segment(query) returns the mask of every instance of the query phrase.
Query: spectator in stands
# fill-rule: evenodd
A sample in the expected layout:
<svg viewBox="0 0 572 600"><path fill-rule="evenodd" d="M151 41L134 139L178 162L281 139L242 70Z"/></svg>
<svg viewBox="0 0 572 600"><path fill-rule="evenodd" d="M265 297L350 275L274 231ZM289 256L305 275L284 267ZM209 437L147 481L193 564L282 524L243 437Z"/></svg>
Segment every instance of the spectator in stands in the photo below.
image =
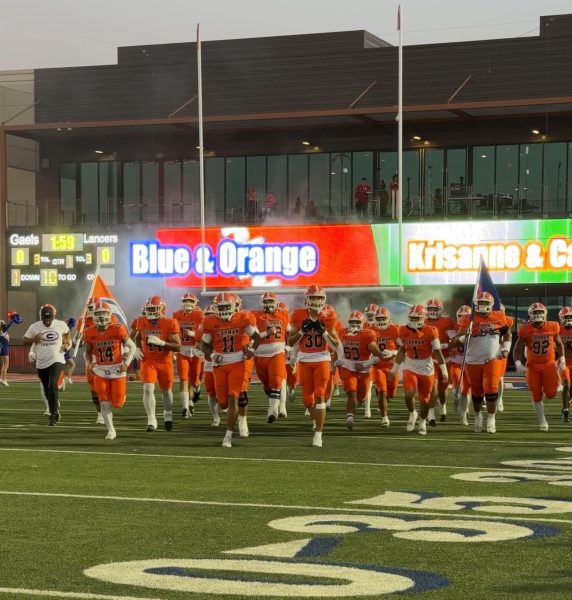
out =
<svg viewBox="0 0 572 600"><path fill-rule="evenodd" d="M379 196L380 202L380 216L383 217L387 215L387 209L389 201L389 195L386 184L385 180L381 180L380 187L380 192Z"/></svg>
<svg viewBox="0 0 572 600"><path fill-rule="evenodd" d="M277 213L277 208L278 198L274 192L267 192L264 203L264 217L275 216Z"/></svg>
<svg viewBox="0 0 572 600"><path fill-rule="evenodd" d="M257 192L253 186L248 186L246 194L246 216L248 221L254 221L256 220L258 201L258 196Z"/></svg>
<svg viewBox="0 0 572 600"><path fill-rule="evenodd" d="M397 201L399 185L399 181L398 174L394 174L390 183L390 193L392 209L392 216L396 215L397 207Z"/></svg>
<svg viewBox="0 0 572 600"><path fill-rule="evenodd" d="M301 215L302 209L300 196L299 195L296 199L294 207L292 208L290 212L290 216L294 218L299 218Z"/></svg>
<svg viewBox="0 0 572 600"><path fill-rule="evenodd" d="M360 182L356 187L354 194L354 196L356 203L356 208L357 214L363 218L367 215L367 211L369 200L369 193L371 193L372 189L368 182L366 177L363 177Z"/></svg>
<svg viewBox="0 0 572 600"><path fill-rule="evenodd" d="M440 188L436 188L434 194L433 200L434 214L441 216L444 214L444 206L442 192Z"/></svg>

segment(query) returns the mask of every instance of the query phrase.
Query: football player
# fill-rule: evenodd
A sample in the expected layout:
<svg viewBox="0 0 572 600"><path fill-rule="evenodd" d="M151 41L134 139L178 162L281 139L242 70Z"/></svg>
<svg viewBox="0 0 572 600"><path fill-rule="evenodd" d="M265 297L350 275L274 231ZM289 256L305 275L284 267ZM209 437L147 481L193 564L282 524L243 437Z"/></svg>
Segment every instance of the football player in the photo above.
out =
<svg viewBox="0 0 572 600"><path fill-rule="evenodd" d="M468 420L467 416L470 397L470 385L466 369L462 367L465 350L465 346L458 341L458 333L461 329L465 331L469 324L471 315L471 307L467 305L463 305L456 311L455 337L449 344L449 352L446 360L451 384L455 395L455 406L459 416L459 420L462 425L468 426ZM461 379L461 371L462 373L462 382Z"/></svg>
<svg viewBox="0 0 572 600"><path fill-rule="evenodd" d="M381 358L381 352L377 344L375 331L373 327L365 328L365 316L359 311L354 311L348 316L347 326L339 332L340 344L337 349L339 359L340 375L346 395L346 427L352 431L354 424L354 418L356 402L360 404L365 400L371 381L370 369L373 364Z"/></svg>
<svg viewBox="0 0 572 600"><path fill-rule="evenodd" d="M451 317L443 315L443 303L438 299L434 298L427 301L425 305L428 324L434 327L438 330L442 354L447 359L450 340L456 336L455 323ZM439 407L440 417L440 421L445 422L447 412L446 407L448 384L442 379L440 369L436 369L436 373L428 419L430 426L436 426L435 411L435 407Z"/></svg>
<svg viewBox="0 0 572 600"><path fill-rule="evenodd" d="M165 316L166 306L161 297L157 295L149 297L144 306L145 314L137 320L137 333L135 342L138 349L136 355L141 361L141 377L143 384L143 401L147 417L147 432L154 432L157 428L157 421L155 412L156 402L154 391L157 382L162 392L164 409L163 414L165 431L171 431L173 426L173 395L172 388L174 376L172 353L179 352L181 346L179 325L176 320Z"/></svg>
<svg viewBox="0 0 572 600"><path fill-rule="evenodd" d="M526 379L540 427L540 431L548 431L549 426L544 413L543 394L548 400L556 397L559 381L559 376L566 368L565 350L560 335L560 326L558 322L552 321L547 321L547 308L542 304L538 302L533 304L528 308L529 321L518 330L518 338L513 351L513 356L518 374L526 374ZM524 347L526 350L526 368L522 363ZM556 351L559 357L556 364Z"/></svg>
<svg viewBox="0 0 572 600"><path fill-rule="evenodd" d="M197 329L201 326L204 319L203 311L199 308L197 296L192 293L185 293L181 299L181 309L173 312L173 318L178 321L181 332L181 348L176 357L177 369L180 385L180 397L183 419L188 419L192 413L195 405L200 399L200 389L203 370L203 361L196 353L196 342L195 338ZM192 401L189 394L192 388L193 394Z"/></svg>
<svg viewBox="0 0 572 600"><path fill-rule="evenodd" d="M136 349L135 343L130 339L126 327L122 324L113 324L111 309L107 303L100 302L95 305L92 316L95 325L84 331L85 357L87 371L93 371L95 388L100 402L101 412L107 431L106 439L112 440L116 438L116 432L113 422L112 407L117 409L124 406L126 395L126 373ZM124 356L123 347L127 348Z"/></svg>
<svg viewBox="0 0 572 600"><path fill-rule="evenodd" d="M444 357L441 351L438 330L425 322L426 316L424 305L416 304L409 309L407 325L399 326L398 350L395 361L390 373L396 374L400 363L404 362L403 377L403 383L406 405L409 411L409 417L406 429L410 432L414 430L418 416L420 416L418 433L422 435L427 435L426 424L434 381L434 362L432 356L436 356L444 383L448 381L448 375ZM418 396L420 408L419 415L415 407L415 395Z"/></svg>
<svg viewBox="0 0 572 600"><path fill-rule="evenodd" d="M508 356L506 357L501 357L502 363L502 375L499 381L498 395L497 404L497 412L503 412L504 410L503 396L504 390L504 376L506 372L508 363ZM505 306L501 302L500 306L500 310L505 314L508 328L512 332L514 324L514 320L510 315L506 315Z"/></svg>
<svg viewBox="0 0 572 600"><path fill-rule="evenodd" d="M288 313L278 309L276 293L272 292L265 292L260 298L261 310L253 311L256 321L256 326L261 336L254 345L254 360L257 374L260 379L265 393L268 399L268 409L267 422L272 423L277 419L280 407L281 394L284 382L287 376L286 369L285 348L289 317Z"/></svg>
<svg viewBox="0 0 572 600"><path fill-rule="evenodd" d="M498 395L498 388L503 366L502 359L506 357L510 351L511 341L511 334L505 314L499 310L493 310L494 304L494 297L487 291L478 293L474 301L474 314L472 323L460 331L456 342L467 345L465 357L466 363L465 367L469 379L475 416L474 428L477 433L481 433L483 425L482 412L483 399L486 399L487 417L487 432L492 434L496 433L496 406Z"/></svg>
<svg viewBox="0 0 572 600"><path fill-rule="evenodd" d="M572 307L566 306L559 311L560 332L560 337L564 346L565 353L566 367L561 373L562 385L563 385L562 394L562 418L564 422L569 422L570 392L570 370L572 367Z"/></svg>
<svg viewBox="0 0 572 600"><path fill-rule="evenodd" d="M325 422L326 404L326 390L330 376L331 357L329 349L335 350L340 343L335 330L336 320L335 312L331 310L325 311L326 299L325 291L316 284L311 284L305 292L305 307L296 309L291 316L291 329L287 344L291 347L300 344L297 358L299 365L299 376L304 404L308 408L315 423L315 431L312 444L315 447L322 447L322 434Z"/></svg>
<svg viewBox="0 0 572 600"><path fill-rule="evenodd" d="M220 408L227 409L227 425L222 447L231 448L234 426L239 420L239 436L248 438L248 429L246 421L248 397L244 395L244 386L247 373L246 360L252 358L253 353L244 341L252 339L255 344L259 337L255 317L250 312L237 310L237 295L227 292L221 292L212 300L217 314L208 317L203 324L201 343L201 348L205 355L206 360L213 362L213 367L216 397Z"/></svg>
<svg viewBox="0 0 572 600"><path fill-rule="evenodd" d="M377 304L373 303L366 306L363 313L365 317L366 321L366 328L372 328L376 326L375 316L379 307ZM371 398L373 383L373 372L372 375L364 404L364 418L371 418Z"/></svg>
<svg viewBox="0 0 572 600"><path fill-rule="evenodd" d="M380 306L375 315L375 326L374 330L376 334L377 344L381 352L381 360L373 365L373 382L377 393L379 409L381 414L381 427L390 427L390 421L388 415L388 401L394 398L398 382L398 376L397 372L391 373L392 369L398 349L397 342L399 335L399 328L391 322L391 313L386 307Z"/></svg>

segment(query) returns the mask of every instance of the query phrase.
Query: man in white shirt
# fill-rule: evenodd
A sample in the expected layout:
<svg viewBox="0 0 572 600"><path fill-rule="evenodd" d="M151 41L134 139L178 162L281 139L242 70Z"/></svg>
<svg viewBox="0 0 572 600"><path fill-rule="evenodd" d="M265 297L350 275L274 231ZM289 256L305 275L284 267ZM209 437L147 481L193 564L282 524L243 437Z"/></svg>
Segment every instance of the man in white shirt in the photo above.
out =
<svg viewBox="0 0 572 600"><path fill-rule="evenodd" d="M64 321L56 320L56 308L50 304L45 304L40 309L40 320L30 325L23 339L24 345L31 346L29 357L36 365L37 372L47 399L50 413L49 426L54 426L60 420L57 382L66 362L64 354L71 346L71 338L69 328Z"/></svg>

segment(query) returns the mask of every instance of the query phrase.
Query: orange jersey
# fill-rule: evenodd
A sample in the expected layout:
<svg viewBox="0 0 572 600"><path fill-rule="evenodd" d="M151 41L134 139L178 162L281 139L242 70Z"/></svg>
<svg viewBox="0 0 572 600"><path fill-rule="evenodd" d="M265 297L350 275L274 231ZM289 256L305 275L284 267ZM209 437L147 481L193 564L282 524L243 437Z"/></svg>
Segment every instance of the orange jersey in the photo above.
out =
<svg viewBox="0 0 572 600"><path fill-rule="evenodd" d="M143 360L154 361L163 361L168 359L172 356L172 351L158 346L147 344L147 338L150 335L154 335L166 341L171 334L179 334L180 330L178 322L174 319L165 317L161 317L154 323L142 315L137 321L137 330L141 340L141 347L143 354Z"/></svg>
<svg viewBox="0 0 572 600"><path fill-rule="evenodd" d="M299 343L299 347L298 358L299 362L316 362L324 360L329 361L330 357L329 347L324 337L315 330L311 330L303 335ZM324 323L327 331L336 330L337 318L335 312L332 310L325 309L318 314L318 320ZM307 308L295 309L291 317L291 324L300 331L305 320L310 319L310 314Z"/></svg>
<svg viewBox="0 0 572 600"><path fill-rule="evenodd" d="M434 341L439 339L439 333L437 329L429 325L424 325L422 328L415 330L407 326L399 326L399 336L400 344L404 347L407 358L414 360L422 360L431 358L433 350Z"/></svg>
<svg viewBox="0 0 572 600"><path fill-rule="evenodd" d="M188 312L181 309L173 313L173 318L178 321L181 331L181 343L182 347L189 346L195 346L197 341L196 339L196 333L200 328L204 320L204 312L198 307L193 310ZM194 336L190 334L191 332L195 334Z"/></svg>
<svg viewBox="0 0 572 600"><path fill-rule="evenodd" d="M512 330L514 325L514 318L510 316L506 315L505 315L508 328L510 329L508 330Z"/></svg>
<svg viewBox="0 0 572 600"><path fill-rule="evenodd" d="M447 358L447 362L452 363L458 364L462 364L465 350L464 344L457 344L454 346L450 347ZM465 330L468 325L468 321L465 323L460 324L462 325L455 324L454 328L455 334L458 334L460 330Z"/></svg>
<svg viewBox="0 0 572 600"><path fill-rule="evenodd" d="M451 337L450 332L455 332L455 323L451 317L446 316L442 316L436 319L428 319L427 322L429 325L434 327L438 330L440 343L448 345L450 341ZM446 348L442 350L445 357L448 353L448 350Z"/></svg>
<svg viewBox="0 0 572 600"><path fill-rule="evenodd" d="M349 332L345 327L341 332L340 339L343 349L343 354L345 360L352 361L368 361L371 357L371 352L369 348L370 344L376 342L376 334L375 329L371 328L365 328L355 333Z"/></svg>
<svg viewBox="0 0 572 600"><path fill-rule="evenodd" d="M377 327L374 330L376 334L378 346L380 350L389 350L394 351L398 349L397 340L399 336L399 326L391 324L384 329ZM391 366L393 363L393 358L388 359L381 359L376 365L377 367L386 366Z"/></svg>
<svg viewBox="0 0 572 600"><path fill-rule="evenodd" d="M106 368L119 365L123 362L122 351L122 346L127 340L129 336L126 327L120 324L111 324L104 331L94 326L90 327L84 331L84 343L91 345L91 353L95 360L94 372L98 375L105 377L112 374L106 372ZM117 376L121 374L114 371L113 374Z"/></svg>
<svg viewBox="0 0 572 600"><path fill-rule="evenodd" d="M560 329L559 333L564 346L565 352L565 356L568 367L572 364L572 327L567 329L560 324Z"/></svg>
<svg viewBox="0 0 572 600"><path fill-rule="evenodd" d="M531 363L538 364L552 362L555 360L555 351L554 336L559 334L560 328L560 323L553 321L548 321L539 327L535 327L530 323L525 324L519 329L518 334L519 338L526 344L527 352L527 363Z"/></svg>
<svg viewBox="0 0 572 600"><path fill-rule="evenodd" d="M212 346L214 352L222 355L222 364L237 362L244 360L243 353L243 348L248 344L244 341L249 339L256 330L256 319L252 313L245 311L240 311L232 315L229 320L224 320L216 315L209 316L204 321L202 328L202 341Z"/></svg>
<svg viewBox="0 0 572 600"><path fill-rule="evenodd" d="M289 322L289 316L287 312L278 309L271 313L261 310L253 311L252 313L256 320L256 324L258 331L262 334L272 328L274 328L274 333L262 339L259 346L255 351L255 356L272 356L285 352L286 338L286 333Z"/></svg>

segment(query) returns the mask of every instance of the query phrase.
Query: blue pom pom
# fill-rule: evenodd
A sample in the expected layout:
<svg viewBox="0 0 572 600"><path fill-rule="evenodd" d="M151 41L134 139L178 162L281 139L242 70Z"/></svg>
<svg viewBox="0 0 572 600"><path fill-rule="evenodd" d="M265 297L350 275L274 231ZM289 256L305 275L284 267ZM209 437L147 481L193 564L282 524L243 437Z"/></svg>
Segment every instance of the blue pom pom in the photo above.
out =
<svg viewBox="0 0 572 600"><path fill-rule="evenodd" d="M69 329L73 329L75 327L76 323L76 319L73 318L73 317L69 317L71 318L68 318L67 323Z"/></svg>

